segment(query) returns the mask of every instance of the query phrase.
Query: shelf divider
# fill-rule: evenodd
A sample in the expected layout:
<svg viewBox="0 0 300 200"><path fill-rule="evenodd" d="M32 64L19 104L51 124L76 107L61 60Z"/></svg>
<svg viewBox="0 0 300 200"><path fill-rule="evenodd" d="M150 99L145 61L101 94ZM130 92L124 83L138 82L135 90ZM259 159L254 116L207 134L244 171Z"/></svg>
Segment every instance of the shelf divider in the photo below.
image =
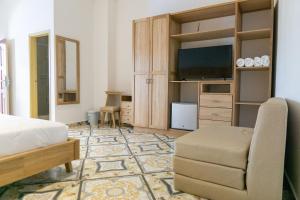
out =
<svg viewBox="0 0 300 200"><path fill-rule="evenodd" d="M237 35L238 39L243 40L252 40L261 39L270 38L271 36L271 29L261 29L259 30L246 31L238 32L237 31Z"/></svg>
<svg viewBox="0 0 300 200"><path fill-rule="evenodd" d="M269 71L270 69L270 67L237 67L235 68L239 71Z"/></svg>

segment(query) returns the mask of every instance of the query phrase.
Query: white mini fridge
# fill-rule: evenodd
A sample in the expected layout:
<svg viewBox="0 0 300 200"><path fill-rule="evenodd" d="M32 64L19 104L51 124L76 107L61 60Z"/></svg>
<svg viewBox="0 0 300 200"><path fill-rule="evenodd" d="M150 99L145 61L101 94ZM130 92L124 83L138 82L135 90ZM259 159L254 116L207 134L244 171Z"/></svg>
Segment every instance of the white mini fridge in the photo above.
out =
<svg viewBox="0 0 300 200"><path fill-rule="evenodd" d="M189 103L172 103L172 107L171 124L171 128L175 129L192 130L196 130L197 128L197 104Z"/></svg>

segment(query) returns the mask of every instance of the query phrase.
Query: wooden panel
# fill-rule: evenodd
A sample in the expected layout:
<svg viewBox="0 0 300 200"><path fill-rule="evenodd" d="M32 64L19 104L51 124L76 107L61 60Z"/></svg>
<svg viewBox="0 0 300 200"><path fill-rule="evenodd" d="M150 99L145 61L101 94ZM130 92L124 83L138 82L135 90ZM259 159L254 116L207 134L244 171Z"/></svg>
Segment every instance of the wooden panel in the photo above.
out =
<svg viewBox="0 0 300 200"><path fill-rule="evenodd" d="M202 32L188 33L173 35L171 35L171 38L178 40L182 42L187 42L196 41L207 40L218 39L222 38L233 37L235 32L235 29L233 28L228 28L230 29L225 29L210 31Z"/></svg>
<svg viewBox="0 0 300 200"><path fill-rule="evenodd" d="M177 70L178 51L181 45L180 42L174 39L170 38L169 41L169 74L174 77L175 74ZM181 32L181 25L176 22L172 19L170 19L170 35L180 34ZM175 78L171 78L171 80L175 80Z"/></svg>
<svg viewBox="0 0 300 200"><path fill-rule="evenodd" d="M226 121L231 122L232 118L232 109L222 108L212 108L200 107L199 116L200 120L211 120Z"/></svg>
<svg viewBox="0 0 300 200"><path fill-rule="evenodd" d="M200 95L200 106L207 107L225 108L232 108L232 95Z"/></svg>
<svg viewBox="0 0 300 200"><path fill-rule="evenodd" d="M146 20L136 21L134 24L134 30L133 28L134 34L134 39L133 37L134 45L134 67L135 73L149 73L150 69L150 36L151 38L150 29L150 19L144 19Z"/></svg>
<svg viewBox="0 0 300 200"><path fill-rule="evenodd" d="M147 81L148 79L148 75L135 75L134 86L134 124L135 126L144 127L148 127L149 125L149 94Z"/></svg>
<svg viewBox="0 0 300 200"><path fill-rule="evenodd" d="M153 75L152 83L150 84L151 92L151 117L150 128L163 129L167 129L167 110L168 104L167 106L168 98L168 76L166 75Z"/></svg>
<svg viewBox="0 0 300 200"><path fill-rule="evenodd" d="M177 22L184 23L190 22L197 21L214 18L223 17L233 15L235 14L235 3L233 2L228 2L230 3L225 3L209 6L204 7L187 11L175 13L171 15L173 19L177 21Z"/></svg>
<svg viewBox="0 0 300 200"><path fill-rule="evenodd" d="M59 165L71 162L73 160L79 159L79 140L70 139L63 143L49 146L28 151L23 153L15 154L10 156L0 157L0 187L5 185L28 177L34 175L51 168Z"/></svg>
<svg viewBox="0 0 300 200"><path fill-rule="evenodd" d="M273 5L272 4L272 0L241 0L243 1L239 2L239 5L242 12L250 12L262 10L269 9L271 9Z"/></svg>
<svg viewBox="0 0 300 200"><path fill-rule="evenodd" d="M204 126L231 126L231 122L220 121L204 120L199 120L199 127Z"/></svg>
<svg viewBox="0 0 300 200"><path fill-rule="evenodd" d="M154 17L152 20L152 72L155 73L161 73L166 74L168 70L168 66L169 42L169 24L168 17L166 16L161 16L159 17Z"/></svg>

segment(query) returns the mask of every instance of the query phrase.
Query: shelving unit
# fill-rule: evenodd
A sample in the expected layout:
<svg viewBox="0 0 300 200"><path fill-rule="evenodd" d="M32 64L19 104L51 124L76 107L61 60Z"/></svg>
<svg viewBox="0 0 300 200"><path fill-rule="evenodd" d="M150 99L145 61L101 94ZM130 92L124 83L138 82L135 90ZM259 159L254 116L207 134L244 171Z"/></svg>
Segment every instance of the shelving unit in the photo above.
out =
<svg viewBox="0 0 300 200"><path fill-rule="evenodd" d="M169 76L169 88L171 96L168 102L176 101L180 95L177 91L180 91L181 84L188 83L198 83L194 81L180 81L176 80L176 75L177 52L181 45L186 42L205 42L209 40L226 38L230 37L234 38L233 48L234 52L234 61L241 57L247 57L262 56L266 54L270 55L271 61L270 67L248 67L238 68L234 62L233 71L233 120L232 124L239 126L244 126L253 127L255 122L258 108L264 101L271 97L272 75L273 21L264 24L271 24L266 26L259 22L269 19L260 19L258 24L250 25L259 21L249 19L249 15L259 12L267 12L271 14L270 19L273 19L273 0L240 0L227 3L176 13L170 15L170 46L171 56L170 60L172 72ZM216 29L211 31L200 30L197 32L187 31L183 32L182 28L183 24L190 23L194 23L203 20L222 18L234 15L235 19L234 27ZM263 87L253 88L261 83ZM252 95L245 95L245 92ZM268 46L262 46L268 43ZM248 19L245 18L247 14ZM248 121L250 123L243 123ZM257 51L255 48L259 48ZM246 90L250 90L248 93Z"/></svg>
<svg viewBox="0 0 300 200"><path fill-rule="evenodd" d="M135 71L134 80L133 112L134 114L133 123L135 127L139 127L160 130L170 129L171 113L171 102L188 102L198 104L198 125L232 125L248 127L254 127L259 106L271 96L272 82L272 70L274 5L273 0L233 0L229 2L190 10L135 20L133 28L134 34L133 42L134 50L134 67ZM233 75L232 80L216 80L182 81L177 79L178 52L179 48L192 48L224 45L233 44ZM270 55L271 62L269 67L246 67L240 68L236 67L236 59L266 55Z"/></svg>
<svg viewBox="0 0 300 200"><path fill-rule="evenodd" d="M235 56L235 61L240 57L244 58L248 57L259 56L261 52L266 52L266 54L270 56L271 63L269 67L241 67L243 68L236 67L234 68L235 80L235 89L236 87L235 96L234 119L234 124L238 126L243 126L254 127L259 106L271 96L272 86L272 76L273 30L274 6L273 0L248 0L244 1L240 1L236 3L236 23L235 46L236 51ZM259 12L260 13L264 12L268 17L269 15L271 21L267 21L263 27L259 21L253 19L252 23L260 23L258 24L253 24L249 23L249 19L245 17ZM257 86L261 84L261 88Z"/></svg>

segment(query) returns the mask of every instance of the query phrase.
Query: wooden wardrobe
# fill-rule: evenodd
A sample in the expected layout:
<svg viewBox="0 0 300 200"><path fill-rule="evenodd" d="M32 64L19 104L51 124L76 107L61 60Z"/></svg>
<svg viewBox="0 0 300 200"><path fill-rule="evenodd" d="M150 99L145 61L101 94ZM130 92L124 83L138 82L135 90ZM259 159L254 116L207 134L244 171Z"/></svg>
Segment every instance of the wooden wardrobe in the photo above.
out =
<svg viewBox="0 0 300 200"><path fill-rule="evenodd" d="M169 15L162 15L133 21L133 50L134 72L134 99L133 97L134 105L133 109L134 117L134 126L137 127L159 129L168 129L168 87L169 45Z"/></svg>

